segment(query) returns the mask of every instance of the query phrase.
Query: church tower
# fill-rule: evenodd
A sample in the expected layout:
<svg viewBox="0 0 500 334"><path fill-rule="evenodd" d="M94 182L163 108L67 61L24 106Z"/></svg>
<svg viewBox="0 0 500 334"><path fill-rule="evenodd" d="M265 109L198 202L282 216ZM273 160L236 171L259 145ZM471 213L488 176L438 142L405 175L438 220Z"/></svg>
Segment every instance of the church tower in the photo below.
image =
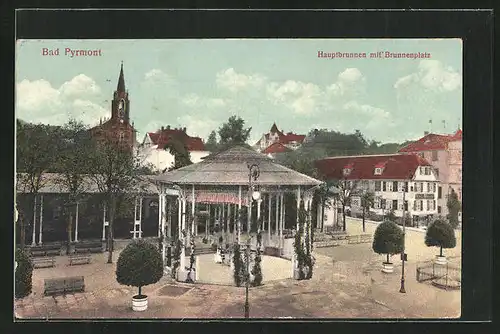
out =
<svg viewBox="0 0 500 334"><path fill-rule="evenodd" d="M130 120L130 102L128 96L128 91L126 91L123 67L123 62L122 62L119 76L118 81L117 88L114 93L112 103L112 112L111 119L121 122L119 123L129 124Z"/></svg>

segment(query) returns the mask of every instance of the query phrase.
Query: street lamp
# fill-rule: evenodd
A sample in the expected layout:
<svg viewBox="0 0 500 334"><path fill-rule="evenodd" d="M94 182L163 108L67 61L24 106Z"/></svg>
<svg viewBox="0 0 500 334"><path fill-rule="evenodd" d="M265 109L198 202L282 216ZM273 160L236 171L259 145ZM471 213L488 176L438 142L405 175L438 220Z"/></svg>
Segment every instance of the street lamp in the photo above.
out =
<svg viewBox="0 0 500 334"><path fill-rule="evenodd" d="M406 239L405 232L405 211L406 207L405 194L407 190L406 188L406 184L404 182L403 187L403 208L402 212L403 238L403 250L401 255L402 265L401 280L400 293L406 293L405 288L405 280L404 273L406 256L405 251L405 237Z"/></svg>
<svg viewBox="0 0 500 334"><path fill-rule="evenodd" d="M249 170L249 190L248 223L247 227L248 231L248 235L250 236L251 217L251 206L252 200L259 200L261 196L260 192L254 188L252 182L257 180L260 175L260 170L258 164L251 164L247 163L247 167ZM250 247L251 239L248 237L247 242L245 257L246 272L245 275L245 307L244 305L245 318L249 318L249 300L248 296L249 292L250 276Z"/></svg>

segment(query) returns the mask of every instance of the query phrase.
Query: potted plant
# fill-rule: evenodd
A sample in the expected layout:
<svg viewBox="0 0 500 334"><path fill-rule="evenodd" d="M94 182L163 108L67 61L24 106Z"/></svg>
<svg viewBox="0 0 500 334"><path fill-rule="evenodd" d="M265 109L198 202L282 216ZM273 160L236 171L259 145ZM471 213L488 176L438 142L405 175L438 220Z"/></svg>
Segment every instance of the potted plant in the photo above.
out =
<svg viewBox="0 0 500 334"><path fill-rule="evenodd" d="M393 265L390 261L389 257L395 254L400 254L403 250L404 236L402 230L392 221L386 221L380 224L379 224L375 232L372 247L375 252L379 254L386 254L387 258L383 263L383 267L382 271L385 273L393 273Z"/></svg>
<svg viewBox="0 0 500 334"><path fill-rule="evenodd" d="M121 252L117 262L116 276L117 282L123 285L138 287L138 294L132 297L132 309L135 311L146 311L148 304L148 296L142 294L142 287L148 285L158 282L163 277L163 262L162 257L158 249L153 245L141 239L131 243Z"/></svg>
<svg viewBox="0 0 500 334"><path fill-rule="evenodd" d="M17 248L15 256L16 265L15 272L15 298L23 298L31 294L32 290L32 279L33 265L29 256L27 252L26 252L20 248Z"/></svg>
<svg viewBox="0 0 500 334"><path fill-rule="evenodd" d="M443 248L454 248L456 245L456 239L453 228L450 224L443 220L435 220L427 229L425 240L425 244L429 247L435 246L440 247L440 254L436 256L435 263L438 264L443 265L447 263L447 259L443 254Z"/></svg>

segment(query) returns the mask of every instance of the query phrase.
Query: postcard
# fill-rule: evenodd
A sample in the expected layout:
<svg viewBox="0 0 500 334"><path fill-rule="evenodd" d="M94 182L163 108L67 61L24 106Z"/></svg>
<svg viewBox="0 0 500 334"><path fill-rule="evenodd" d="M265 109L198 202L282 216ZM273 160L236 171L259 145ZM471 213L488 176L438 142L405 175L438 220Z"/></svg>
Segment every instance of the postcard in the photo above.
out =
<svg viewBox="0 0 500 334"><path fill-rule="evenodd" d="M38 40L24 39L16 41L15 88L16 140L15 319L175 319L286 318L399 319L460 318L461 303L462 210L462 41L458 39L239 39Z"/></svg>

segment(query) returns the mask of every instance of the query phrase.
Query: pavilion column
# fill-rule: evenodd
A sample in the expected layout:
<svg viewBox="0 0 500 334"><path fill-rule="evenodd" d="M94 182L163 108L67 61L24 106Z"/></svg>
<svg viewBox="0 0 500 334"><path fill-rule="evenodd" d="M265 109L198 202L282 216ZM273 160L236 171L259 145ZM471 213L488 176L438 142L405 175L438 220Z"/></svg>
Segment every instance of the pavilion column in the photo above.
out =
<svg viewBox="0 0 500 334"><path fill-rule="evenodd" d="M301 191L300 186L298 186L297 191L297 213L296 226L296 230L298 234L299 228L299 220L300 212L301 196Z"/></svg>
<svg viewBox="0 0 500 334"><path fill-rule="evenodd" d="M209 239L208 238L208 234L209 224L211 216L211 205L209 204L207 205L208 211L208 216L205 221L205 238Z"/></svg>
<svg viewBox="0 0 500 334"><path fill-rule="evenodd" d="M32 246L35 246L36 244L36 215L37 211L36 209L37 199L35 194L34 198L33 215L33 222L32 239Z"/></svg>
<svg viewBox="0 0 500 334"><path fill-rule="evenodd" d="M231 213L231 205L232 204L228 203L227 208L228 208L227 212L226 229L226 238L229 233L230 233L230 229Z"/></svg>
<svg viewBox="0 0 500 334"><path fill-rule="evenodd" d="M268 195L268 231L268 242L270 242L271 238L271 217L272 201L272 197L270 193Z"/></svg>
<svg viewBox="0 0 500 334"><path fill-rule="evenodd" d="M39 244L42 244L43 225L43 194L41 194L40 199L40 218L39 235Z"/></svg>
<svg viewBox="0 0 500 334"><path fill-rule="evenodd" d="M161 234L161 213L162 197L161 193L159 193L158 198L158 238L160 238Z"/></svg>
<svg viewBox="0 0 500 334"><path fill-rule="evenodd" d="M167 234L168 238L171 238L172 236L172 203L171 199L170 202L167 197L168 196L165 196L166 208L168 216L167 230Z"/></svg>
<svg viewBox="0 0 500 334"><path fill-rule="evenodd" d="M261 207L262 199L259 199L257 202L257 219L258 229L262 230L261 221L260 223L261 213Z"/></svg>
<svg viewBox="0 0 500 334"><path fill-rule="evenodd" d="M242 198L242 189L240 184L239 189L238 208L237 225L236 223L237 229L237 242L239 245L240 240L241 230L241 216Z"/></svg>
<svg viewBox="0 0 500 334"><path fill-rule="evenodd" d="M251 229L252 215L253 203L253 199L251 196L250 190L249 189L248 204L248 210L247 233L249 237L250 235Z"/></svg>
<svg viewBox="0 0 500 334"><path fill-rule="evenodd" d="M106 204L104 204L103 211L103 218L102 235L102 241L104 241L106 240L105 236L106 236L105 232L106 222ZM134 223L135 225L135 220Z"/></svg>
<svg viewBox="0 0 500 334"><path fill-rule="evenodd" d="M274 232L275 237L273 239L278 235L279 226L278 228L279 220L279 194L276 194L275 199L275 207L276 211L275 222L275 234Z"/></svg>
<svg viewBox="0 0 500 334"><path fill-rule="evenodd" d="M182 227L181 231L185 231L187 236L189 235L188 231L186 231L186 200L187 199L183 198L181 204L182 202L182 215L181 219L182 223ZM180 265L180 269L185 272L185 248L187 244L186 245L185 240L182 247L181 246Z"/></svg>
<svg viewBox="0 0 500 334"><path fill-rule="evenodd" d="M192 236L198 235L197 234L197 229L195 215L195 187L196 186L192 185L192 201L191 214L192 218L191 225L191 232Z"/></svg>
<svg viewBox="0 0 500 334"><path fill-rule="evenodd" d="M283 233L285 218L284 214L285 214L284 198L284 194L282 193L281 192L280 199L281 210L280 217L281 215L280 224L279 235L280 249L284 246L283 239Z"/></svg>
<svg viewBox="0 0 500 334"><path fill-rule="evenodd" d="M321 197L319 200L321 202L317 203L317 214L316 225L316 229L319 229L321 227L322 215L322 205L323 201Z"/></svg>
<svg viewBox="0 0 500 334"><path fill-rule="evenodd" d="M222 203L221 212L221 233L224 234L225 234L226 230L226 216L225 205L226 204Z"/></svg>
<svg viewBox="0 0 500 334"><path fill-rule="evenodd" d="M139 199L139 214L138 229L138 233L140 239L142 236L142 214L143 202L143 198L142 195Z"/></svg>
<svg viewBox="0 0 500 334"><path fill-rule="evenodd" d="M135 197L134 198L134 214L133 231L133 239L137 238L136 237L136 233L137 219L137 205L138 207L137 200L139 198Z"/></svg>
<svg viewBox="0 0 500 334"><path fill-rule="evenodd" d="M80 203L76 202L75 223L75 233L74 242L78 242L78 232L79 214L79 204Z"/></svg>
<svg viewBox="0 0 500 334"><path fill-rule="evenodd" d="M161 194L161 233L163 241L162 242L163 246L165 244L166 228L166 223L167 225L166 218L166 196L165 194Z"/></svg>

